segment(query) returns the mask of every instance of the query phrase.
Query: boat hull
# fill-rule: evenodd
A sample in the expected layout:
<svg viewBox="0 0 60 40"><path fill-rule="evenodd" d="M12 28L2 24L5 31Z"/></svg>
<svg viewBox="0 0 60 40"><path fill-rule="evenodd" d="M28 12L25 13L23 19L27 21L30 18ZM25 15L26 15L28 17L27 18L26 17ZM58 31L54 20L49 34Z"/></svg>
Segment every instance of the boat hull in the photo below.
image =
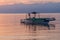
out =
<svg viewBox="0 0 60 40"><path fill-rule="evenodd" d="M50 21L43 22L45 21L40 21L38 22L30 20L22 20L21 23L28 24L36 24L34 25L39 24L48 24L49 22Z"/></svg>
<svg viewBox="0 0 60 40"><path fill-rule="evenodd" d="M47 24L51 21L55 21L55 18L31 18L29 19L28 17L27 19L23 19L22 18L21 23L28 24Z"/></svg>

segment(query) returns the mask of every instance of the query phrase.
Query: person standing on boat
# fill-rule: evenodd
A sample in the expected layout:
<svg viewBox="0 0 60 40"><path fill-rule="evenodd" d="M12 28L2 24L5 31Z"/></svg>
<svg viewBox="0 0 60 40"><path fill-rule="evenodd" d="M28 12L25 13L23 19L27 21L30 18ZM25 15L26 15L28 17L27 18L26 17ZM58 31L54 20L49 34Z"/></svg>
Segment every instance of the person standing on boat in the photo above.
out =
<svg viewBox="0 0 60 40"><path fill-rule="evenodd" d="M28 13L29 18L31 18L30 13Z"/></svg>

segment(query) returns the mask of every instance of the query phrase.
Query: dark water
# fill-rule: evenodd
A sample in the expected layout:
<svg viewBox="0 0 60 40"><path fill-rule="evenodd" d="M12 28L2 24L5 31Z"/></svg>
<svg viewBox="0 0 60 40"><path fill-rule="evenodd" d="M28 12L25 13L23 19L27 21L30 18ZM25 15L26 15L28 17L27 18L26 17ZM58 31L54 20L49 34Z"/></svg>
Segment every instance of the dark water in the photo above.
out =
<svg viewBox="0 0 60 40"><path fill-rule="evenodd" d="M49 23L49 27L48 25L28 25L22 24L20 23L20 19L24 19L26 14L0 14L0 40L60 40L60 14L58 13L50 13L48 14L44 13L39 15L41 16L39 17L55 17L56 19L56 20Z"/></svg>

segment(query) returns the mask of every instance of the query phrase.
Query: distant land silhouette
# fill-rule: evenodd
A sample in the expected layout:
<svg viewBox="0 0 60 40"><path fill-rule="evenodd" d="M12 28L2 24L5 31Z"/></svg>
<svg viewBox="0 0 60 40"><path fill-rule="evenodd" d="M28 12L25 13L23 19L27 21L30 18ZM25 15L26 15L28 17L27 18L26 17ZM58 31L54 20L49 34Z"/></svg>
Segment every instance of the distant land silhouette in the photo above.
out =
<svg viewBox="0 0 60 40"><path fill-rule="evenodd" d="M6 5L0 6L0 13L26 13L34 11L42 13L60 13L60 3L50 3L52 2L43 4L42 3L38 4L18 4L10 5Z"/></svg>

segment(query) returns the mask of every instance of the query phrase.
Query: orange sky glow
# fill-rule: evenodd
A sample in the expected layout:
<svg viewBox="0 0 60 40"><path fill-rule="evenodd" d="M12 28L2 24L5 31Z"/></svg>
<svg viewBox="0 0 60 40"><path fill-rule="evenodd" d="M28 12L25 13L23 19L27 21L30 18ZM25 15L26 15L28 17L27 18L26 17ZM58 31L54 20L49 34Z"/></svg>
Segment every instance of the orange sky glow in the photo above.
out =
<svg viewBox="0 0 60 40"><path fill-rule="evenodd" d="M52 2L60 2L60 0L0 0L0 5L4 5L13 4L20 4L18 3L26 4L30 4L37 3L41 3Z"/></svg>

